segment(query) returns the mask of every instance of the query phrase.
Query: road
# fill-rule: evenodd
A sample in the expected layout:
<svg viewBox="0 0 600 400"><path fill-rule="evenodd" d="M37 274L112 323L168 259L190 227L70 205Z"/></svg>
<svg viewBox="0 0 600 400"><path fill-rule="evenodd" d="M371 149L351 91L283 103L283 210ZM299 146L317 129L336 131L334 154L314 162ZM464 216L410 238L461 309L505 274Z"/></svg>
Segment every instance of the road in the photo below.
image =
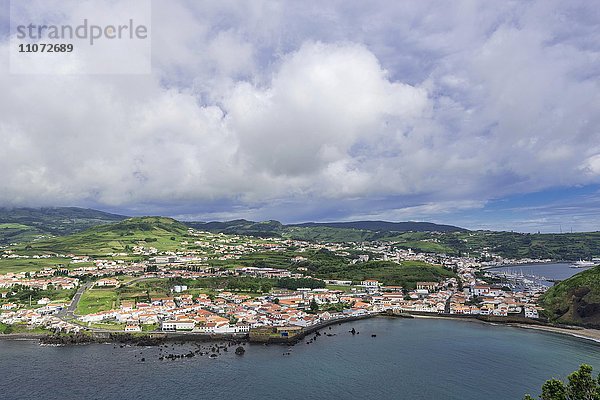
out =
<svg viewBox="0 0 600 400"><path fill-rule="evenodd" d="M75 312L77 308L79 302L84 292L92 287L96 282L88 282L80 286L69 305L58 313L58 316L65 320L65 318L70 319L75 318ZM129 286L133 284L146 279L151 279L148 277L140 277L132 280L128 282L123 284L122 286Z"/></svg>
<svg viewBox="0 0 600 400"><path fill-rule="evenodd" d="M86 329L97 332L114 332L106 329L94 328L88 327L78 320L75 314L78 305L84 292L94 286L95 282L87 282L79 287L73 298L68 306L56 314L58 317L67 322L74 323L86 327ZM143 280L152 278L148 277L140 277L132 280L128 282L123 284L123 286L128 286Z"/></svg>
<svg viewBox="0 0 600 400"><path fill-rule="evenodd" d="M58 316L63 319L71 319L75 318L75 311L82 296L85 291L93 286L94 282L88 282L79 287L79 288L68 306L64 309L59 312Z"/></svg>

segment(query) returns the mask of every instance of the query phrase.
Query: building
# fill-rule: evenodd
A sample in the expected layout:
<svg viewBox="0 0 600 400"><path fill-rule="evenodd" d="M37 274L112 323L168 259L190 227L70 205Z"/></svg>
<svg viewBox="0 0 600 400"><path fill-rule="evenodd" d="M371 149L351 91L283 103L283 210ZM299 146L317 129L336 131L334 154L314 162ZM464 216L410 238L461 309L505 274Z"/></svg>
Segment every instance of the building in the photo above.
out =
<svg viewBox="0 0 600 400"><path fill-rule="evenodd" d="M195 323L193 320L184 319L180 320L166 320L161 322L161 330L166 332L185 331L191 331L195 328Z"/></svg>
<svg viewBox="0 0 600 400"><path fill-rule="evenodd" d="M117 287L121 284L120 283L117 279L113 278L105 278L97 281L95 284L98 287Z"/></svg>
<svg viewBox="0 0 600 400"><path fill-rule="evenodd" d="M361 286L365 287L367 290L372 289L377 290L380 286L381 285L379 281L370 279L362 281L361 282Z"/></svg>
<svg viewBox="0 0 600 400"><path fill-rule="evenodd" d="M540 317L536 308L529 307L525 307L525 317L528 318L532 318L536 319Z"/></svg>
<svg viewBox="0 0 600 400"><path fill-rule="evenodd" d="M278 327L274 328L274 332L278 335L282 337L289 337L294 336L302 331L302 327L298 326L280 326L282 327Z"/></svg>
<svg viewBox="0 0 600 400"><path fill-rule="evenodd" d="M325 283L329 285L348 286L352 285L352 281L346 280L324 280Z"/></svg>
<svg viewBox="0 0 600 400"><path fill-rule="evenodd" d="M438 286L438 283L436 282L417 282L416 287L417 290L426 290L430 292L435 290Z"/></svg>
<svg viewBox="0 0 600 400"><path fill-rule="evenodd" d="M176 285L173 287L173 291L177 293L180 293L187 290L189 288L185 285Z"/></svg>
<svg viewBox="0 0 600 400"><path fill-rule="evenodd" d="M125 327L124 331L127 332L142 332L140 325L136 324L127 324Z"/></svg>

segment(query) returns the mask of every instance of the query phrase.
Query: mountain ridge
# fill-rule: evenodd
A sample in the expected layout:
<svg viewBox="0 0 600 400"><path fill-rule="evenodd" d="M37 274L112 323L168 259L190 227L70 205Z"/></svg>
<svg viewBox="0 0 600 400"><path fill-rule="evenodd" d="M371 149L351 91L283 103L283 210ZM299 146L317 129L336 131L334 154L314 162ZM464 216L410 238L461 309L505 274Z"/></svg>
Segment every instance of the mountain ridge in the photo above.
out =
<svg viewBox="0 0 600 400"><path fill-rule="evenodd" d="M289 224L286 226L309 227L317 227L321 226L325 227L338 228L355 229L376 231L399 232L465 232L469 230L467 229L451 225L433 223L431 222L406 221L394 222L378 220L361 220L359 221L337 222L309 222L297 224Z"/></svg>

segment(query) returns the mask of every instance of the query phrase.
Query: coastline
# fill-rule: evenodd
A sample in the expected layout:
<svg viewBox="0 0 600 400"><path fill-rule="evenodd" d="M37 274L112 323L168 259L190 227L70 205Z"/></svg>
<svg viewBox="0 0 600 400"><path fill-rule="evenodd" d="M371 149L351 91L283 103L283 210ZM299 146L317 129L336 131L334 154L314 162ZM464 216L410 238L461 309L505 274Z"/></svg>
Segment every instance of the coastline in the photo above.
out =
<svg viewBox="0 0 600 400"><path fill-rule="evenodd" d="M513 324L510 326L513 326L524 329L536 330L541 331L565 335L587 340L600 344L600 330L585 328L576 327L568 328L555 327L553 326L535 325Z"/></svg>
<svg viewBox="0 0 600 400"><path fill-rule="evenodd" d="M509 322L487 321L475 318L450 317L434 315L429 316L425 315L413 315L414 318L431 319L449 319L462 321L475 322L494 325L502 325L525 329L533 330L570 336L591 341L600 345L600 330L580 327L576 326L560 327L548 325L534 324L528 324Z"/></svg>
<svg viewBox="0 0 600 400"><path fill-rule="evenodd" d="M84 342L77 343L73 342L64 344L107 343L140 342L144 344L156 341L160 343L178 341L196 341L200 342L223 341L245 341L259 343L266 343L252 340L248 335L216 335L180 333L168 334L155 332L132 336L117 331L112 334L106 334L95 337L91 336ZM502 325L541 332L558 334L588 340L600 345L600 330L573 326L555 326L536 323L522 323L508 320L508 321L497 320L489 321L477 318L466 318L457 316L430 314L410 314L411 318L424 319L438 319L473 322L495 325ZM273 344L288 344L301 340L309 334L333 324L342 324L354 321L376 317L397 318L405 318L407 317L384 314L372 314L359 317L328 321L305 329L295 336L283 338L272 338L266 342ZM50 339L53 335L35 333L0 334L0 340L37 340L41 343L43 339Z"/></svg>

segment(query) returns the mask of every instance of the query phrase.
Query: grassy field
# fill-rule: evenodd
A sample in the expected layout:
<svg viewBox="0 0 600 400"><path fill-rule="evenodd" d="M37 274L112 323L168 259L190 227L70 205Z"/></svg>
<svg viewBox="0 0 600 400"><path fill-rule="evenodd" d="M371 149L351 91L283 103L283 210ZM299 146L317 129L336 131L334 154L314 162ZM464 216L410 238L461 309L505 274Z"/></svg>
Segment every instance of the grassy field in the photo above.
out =
<svg viewBox="0 0 600 400"><path fill-rule="evenodd" d="M48 330L40 327L30 327L26 325L22 324L7 325L7 324L0 323L0 335L5 334L31 333L34 334L47 334L52 332Z"/></svg>
<svg viewBox="0 0 600 400"><path fill-rule="evenodd" d="M115 289L91 289L84 292L78 305L76 314L81 315L85 315L110 310L119 306L119 298Z"/></svg>
<svg viewBox="0 0 600 400"><path fill-rule="evenodd" d="M146 332L147 331L153 331L158 330L159 326L158 324L142 324L141 327L142 327L142 331Z"/></svg>
<svg viewBox="0 0 600 400"><path fill-rule="evenodd" d="M170 290L173 285L168 279L162 279L156 278L154 279L147 279L136 282L128 286L123 286L115 290L118 296L120 301L126 301L147 302L154 297L163 297L170 296Z"/></svg>
<svg viewBox="0 0 600 400"><path fill-rule="evenodd" d="M17 223L0 223L0 230L7 229L28 229L30 228L26 225L21 224Z"/></svg>
<svg viewBox="0 0 600 400"><path fill-rule="evenodd" d="M258 252L244 255L238 260L236 260L238 265L263 267L278 268L286 268L292 266L291 258L301 254L292 251L276 252L272 251L270 252Z"/></svg>
<svg viewBox="0 0 600 400"><path fill-rule="evenodd" d="M67 258L54 257L50 258L40 258L36 259L32 258L24 259L0 259L0 274L23 272L37 271L47 267L54 268L60 266L68 269L70 266L71 259ZM74 264L74 266L81 266L85 264Z"/></svg>
<svg viewBox="0 0 600 400"><path fill-rule="evenodd" d="M416 282L423 281L434 281L438 282L445 278L457 276L451 271L447 270L440 266L427 264L422 262L414 261L406 261L399 264L394 262L386 261L372 261L368 262L348 265L330 265L317 270L315 276L325 279L335 279L350 280L354 282L359 282L366 279L376 279L386 285L398 285L410 289L416 287Z"/></svg>
<svg viewBox="0 0 600 400"><path fill-rule="evenodd" d="M87 325L92 328L111 330L119 331L123 331L125 327L126 323L110 322L99 322L95 323L91 323Z"/></svg>

